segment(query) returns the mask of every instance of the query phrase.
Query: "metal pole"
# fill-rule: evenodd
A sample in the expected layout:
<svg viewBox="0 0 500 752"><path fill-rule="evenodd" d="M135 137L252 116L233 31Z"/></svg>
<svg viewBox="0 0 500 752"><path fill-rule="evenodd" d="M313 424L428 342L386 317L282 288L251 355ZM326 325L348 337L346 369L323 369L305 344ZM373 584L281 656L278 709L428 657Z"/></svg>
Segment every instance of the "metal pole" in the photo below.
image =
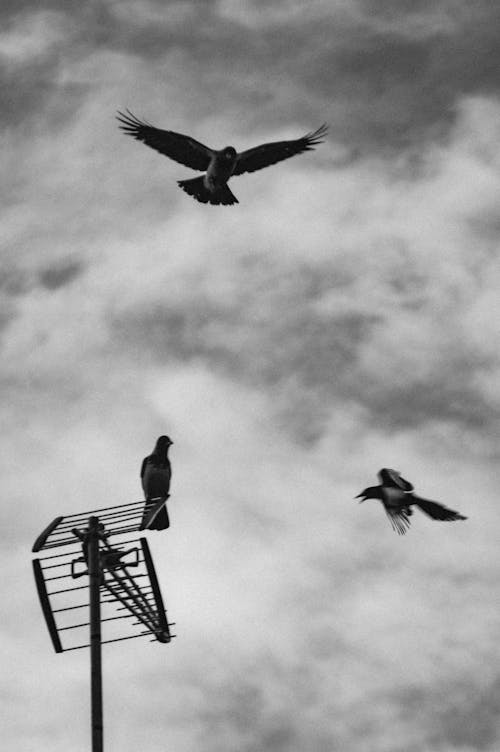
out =
<svg viewBox="0 0 500 752"><path fill-rule="evenodd" d="M99 519L93 516L89 518L88 547L89 595L90 627L91 688L91 718L92 740L92 752L103 752L103 722L102 687L101 640L100 586L101 580L101 572L99 550Z"/></svg>

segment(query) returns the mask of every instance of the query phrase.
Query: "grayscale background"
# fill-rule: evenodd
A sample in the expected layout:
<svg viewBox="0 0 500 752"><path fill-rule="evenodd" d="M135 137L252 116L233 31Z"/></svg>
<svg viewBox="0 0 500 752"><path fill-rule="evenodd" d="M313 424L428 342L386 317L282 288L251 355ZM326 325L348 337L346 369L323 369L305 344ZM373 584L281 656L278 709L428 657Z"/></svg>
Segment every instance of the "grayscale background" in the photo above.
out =
<svg viewBox="0 0 500 752"><path fill-rule="evenodd" d="M496 752L500 749L498 614L500 335L498 254L500 233L500 6L487 0L332 0L156 2L152 0L4 2L0 35L2 111L0 322L2 533L2 746L14 752L80 752L89 746L88 653L53 654L32 583L30 548L37 535L55 515L140 499L139 466L160 433L172 435L171 530L148 535L177 640L165 647L142 640L107 647L104 656L106 748L109 752ZM241 150L266 141L298 137L327 121L331 134L317 150L230 183L241 204L231 207L203 206L181 192L175 181L197 174L120 133L113 113L127 107L157 126L189 134L215 149L230 144ZM358 506L353 499L382 466L394 467L415 484L419 493L467 514L469 521L442 525L416 512L405 538L394 535L379 503Z"/></svg>

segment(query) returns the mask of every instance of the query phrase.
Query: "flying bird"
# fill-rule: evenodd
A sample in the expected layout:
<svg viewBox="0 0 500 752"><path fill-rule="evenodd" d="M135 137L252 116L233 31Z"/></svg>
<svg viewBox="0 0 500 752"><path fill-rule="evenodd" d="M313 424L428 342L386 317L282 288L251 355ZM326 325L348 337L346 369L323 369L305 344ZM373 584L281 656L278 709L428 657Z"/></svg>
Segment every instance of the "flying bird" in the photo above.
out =
<svg viewBox="0 0 500 752"><path fill-rule="evenodd" d="M167 529L170 525L165 503L152 518L148 519L154 507L158 506L161 500L165 501L169 496L169 491L171 479L171 464L167 454L173 442L168 436L163 435L159 437L152 453L143 460L140 473L141 481L146 501L141 528L156 530Z"/></svg>
<svg viewBox="0 0 500 752"><path fill-rule="evenodd" d="M239 202L226 184L231 177L261 169L306 151L313 150L316 145L321 143L328 130L325 123L315 131L295 140L266 143L239 153L233 146L227 146L220 150L211 149L191 137L171 131L156 128L149 123L140 120L128 110L124 113L118 111L117 117L121 130L164 155L188 167L206 173L200 177L178 181L178 185L188 194L202 203L209 203L215 205L231 205Z"/></svg>
<svg viewBox="0 0 500 752"><path fill-rule="evenodd" d="M436 502L424 499L413 493L413 485L402 477L399 472L388 468L382 468L378 474L380 485L366 488L355 498L361 498L360 503L368 499L378 499L383 505L392 527L398 534L404 535L410 526L410 518L413 512L410 506L414 505L430 517L436 520L446 521L465 520L465 516Z"/></svg>

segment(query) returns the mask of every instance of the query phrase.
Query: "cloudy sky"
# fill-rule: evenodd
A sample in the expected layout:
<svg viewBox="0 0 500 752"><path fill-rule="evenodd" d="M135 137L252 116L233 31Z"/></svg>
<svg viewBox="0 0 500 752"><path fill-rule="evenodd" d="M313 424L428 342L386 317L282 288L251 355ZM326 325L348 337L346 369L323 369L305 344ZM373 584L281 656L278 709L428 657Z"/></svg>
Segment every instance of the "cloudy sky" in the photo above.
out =
<svg viewBox="0 0 500 752"><path fill-rule="evenodd" d="M53 654L31 577L31 542L54 516L140 499L138 468L161 432L174 438L170 531L148 535L177 640L167 647L138 640L107 647L104 658L106 743L110 752L263 752L494 752L500 748L498 636L498 523L500 368L499 264L500 212L500 9L487 0L189 0L106 0L92 2L16 0L2 3L0 50L3 103L1 292L2 556L5 614L0 636L6 657L0 681L5 748L22 752L63 752L89 749L88 653ZM329 137L317 150L230 183L240 203L231 207L202 206L178 189L176 181L196 174L121 134L113 114L126 107L160 127L190 134L210 146L244 149L262 141L296 138L328 121ZM353 498L383 466L395 467L414 482L420 493L467 514L467 522L444 525L416 513L408 536L396 537L376 501L358 507Z"/></svg>

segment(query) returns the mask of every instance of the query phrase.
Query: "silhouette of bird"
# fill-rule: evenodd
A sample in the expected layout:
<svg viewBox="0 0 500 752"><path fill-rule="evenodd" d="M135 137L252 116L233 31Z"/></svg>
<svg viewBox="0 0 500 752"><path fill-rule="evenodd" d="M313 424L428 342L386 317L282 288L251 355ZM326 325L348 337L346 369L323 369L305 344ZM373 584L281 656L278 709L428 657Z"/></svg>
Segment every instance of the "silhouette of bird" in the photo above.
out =
<svg viewBox="0 0 500 752"><path fill-rule="evenodd" d="M169 448L173 443L168 436L160 436L157 441L153 453L143 459L140 475L143 489L145 494L146 502L141 528L146 527L155 530L162 530L169 527L169 520L166 505L162 507L156 516L146 525L144 524L153 507L157 505L161 499L168 499L171 479L171 465L168 455Z"/></svg>
<svg viewBox="0 0 500 752"><path fill-rule="evenodd" d="M239 153L231 145L219 150L211 149L191 137L171 131L160 129L140 120L127 109L126 113L118 112L117 119L120 123L121 130L164 155L192 169L204 172L203 176L192 179L178 181L178 185L189 195L202 203L209 203L213 205L231 205L239 202L226 183L231 177L259 170L303 152L311 150L322 141L327 132L326 124L298 139L266 143Z"/></svg>
<svg viewBox="0 0 500 752"><path fill-rule="evenodd" d="M361 498L360 503L368 499L378 499L383 505L392 527L398 534L404 535L410 526L410 518L413 512L410 506L414 505L430 517L436 520L446 521L465 520L465 516L436 502L424 499L413 493L413 485L402 477L398 471L382 467L378 474L380 485L366 488L355 498Z"/></svg>

